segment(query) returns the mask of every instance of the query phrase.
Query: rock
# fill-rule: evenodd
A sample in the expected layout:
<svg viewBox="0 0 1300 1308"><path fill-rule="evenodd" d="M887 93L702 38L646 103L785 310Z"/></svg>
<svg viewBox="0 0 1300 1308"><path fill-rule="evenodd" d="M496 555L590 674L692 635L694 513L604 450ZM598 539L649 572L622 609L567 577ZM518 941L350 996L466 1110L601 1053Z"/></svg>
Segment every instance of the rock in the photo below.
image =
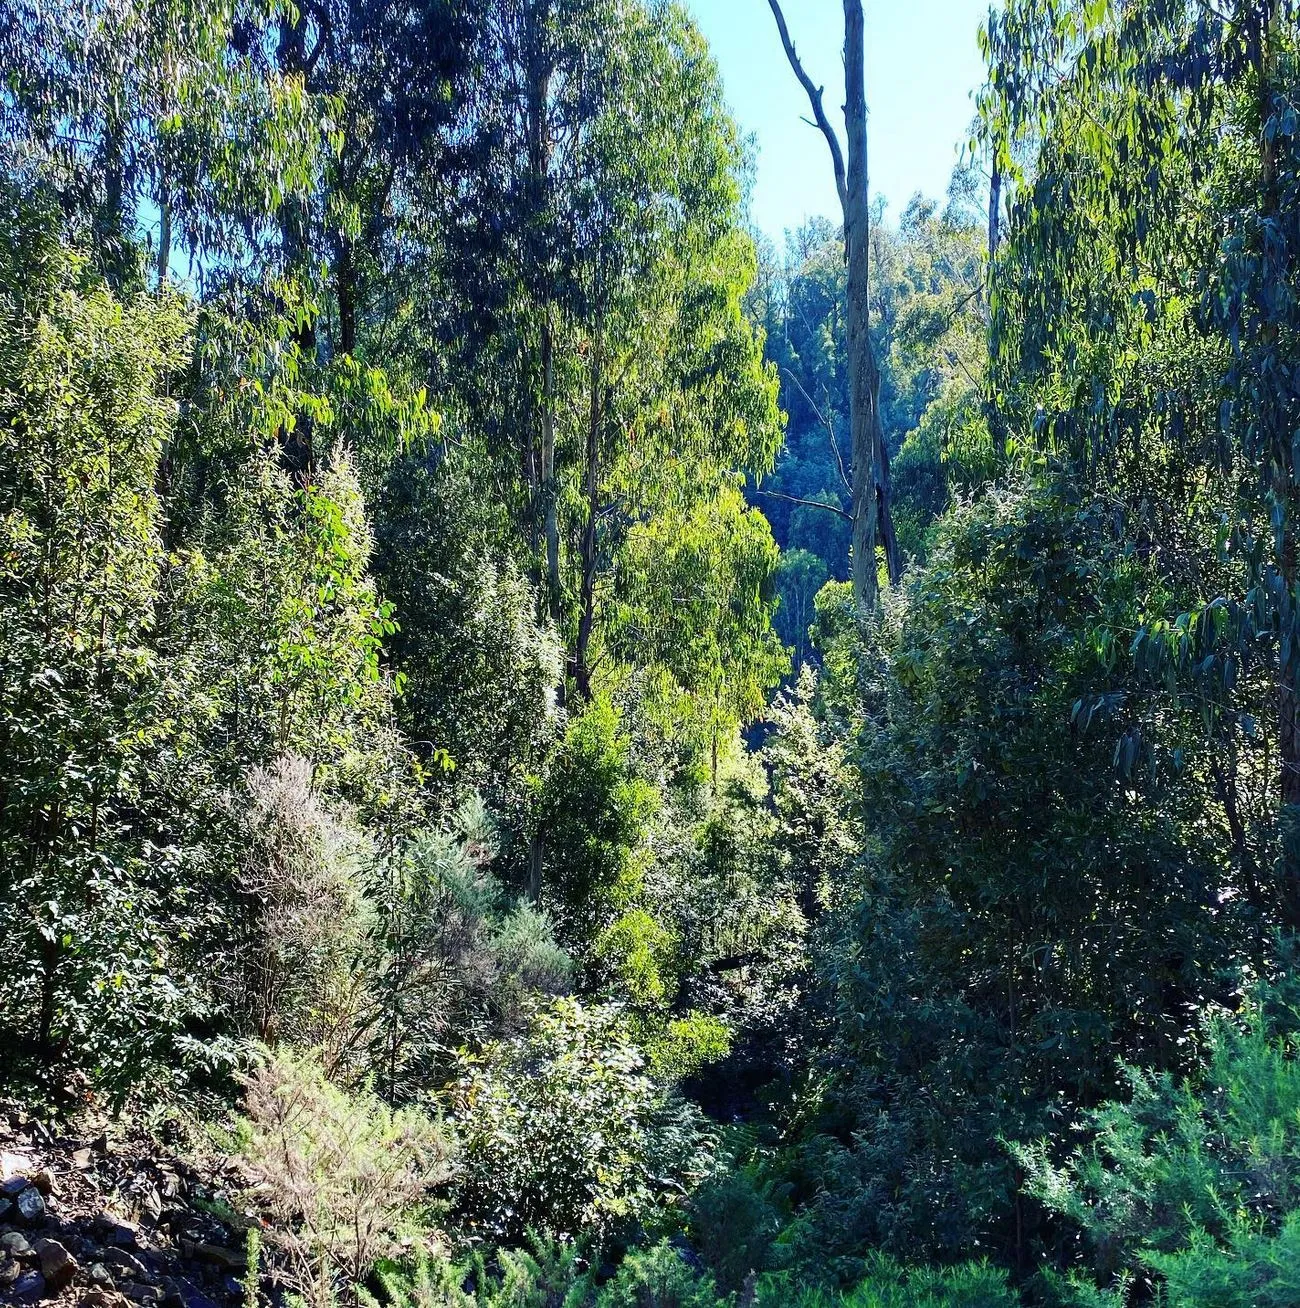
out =
<svg viewBox="0 0 1300 1308"><path fill-rule="evenodd" d="M80 1302L81 1308L116 1308L126 1302L121 1296L111 1289L100 1286L91 1286L82 1296Z"/></svg>
<svg viewBox="0 0 1300 1308"><path fill-rule="evenodd" d="M78 1264L66 1247L58 1241L51 1239L36 1240L34 1247L40 1261L40 1269L48 1287L56 1294L70 1284L78 1269Z"/></svg>
<svg viewBox="0 0 1300 1308"><path fill-rule="evenodd" d="M218 1308L216 1302L189 1281L179 1281L174 1286L172 1292L164 1302L164 1308Z"/></svg>
<svg viewBox="0 0 1300 1308"><path fill-rule="evenodd" d="M91 1149L87 1147L73 1151L72 1158L73 1166L77 1169L83 1171L90 1170L93 1165L93 1158Z"/></svg>
<svg viewBox="0 0 1300 1308"><path fill-rule="evenodd" d="M100 1155L108 1155L111 1151L111 1144L107 1132L103 1132L91 1142L90 1148Z"/></svg>
<svg viewBox="0 0 1300 1308"><path fill-rule="evenodd" d="M110 1289L115 1285L112 1276L105 1265L101 1262L95 1262L89 1268L87 1274L88 1279L92 1285Z"/></svg>
<svg viewBox="0 0 1300 1308"><path fill-rule="evenodd" d="M14 1206L10 1198L0 1197L0 1221L6 1220Z"/></svg>
<svg viewBox="0 0 1300 1308"><path fill-rule="evenodd" d="M117 1247L109 1247L103 1251L100 1261L109 1271L116 1283L149 1283L154 1279L139 1259L125 1250Z"/></svg>
<svg viewBox="0 0 1300 1308"><path fill-rule="evenodd" d="M22 1274L22 1266L16 1259L9 1259L0 1261L0 1290L8 1289L17 1281Z"/></svg>
<svg viewBox="0 0 1300 1308"><path fill-rule="evenodd" d="M19 1220L28 1225L39 1225L45 1220L46 1212L45 1200L38 1189L33 1185L29 1185L18 1194L15 1201L18 1213Z"/></svg>
<svg viewBox="0 0 1300 1308"><path fill-rule="evenodd" d="M11 1198L15 1197L30 1185L31 1181L25 1173L15 1173L4 1178L0 1183L0 1193Z"/></svg>
<svg viewBox="0 0 1300 1308"><path fill-rule="evenodd" d="M108 1213L101 1213L94 1219L93 1227L104 1242L123 1248L132 1249L138 1247L138 1230L134 1224L126 1222Z"/></svg>
<svg viewBox="0 0 1300 1308"><path fill-rule="evenodd" d="M8 1231L0 1236L0 1254L19 1259L29 1259L35 1257L35 1250L24 1234L18 1231Z"/></svg>
<svg viewBox="0 0 1300 1308"><path fill-rule="evenodd" d="M28 1175L32 1167L31 1160L25 1156L9 1152L0 1152L0 1180L7 1181L16 1177Z"/></svg>
<svg viewBox="0 0 1300 1308"><path fill-rule="evenodd" d="M16 1300L34 1302L39 1300L45 1296L46 1286L44 1279L39 1272L29 1271L19 1276L11 1288L11 1293Z"/></svg>
<svg viewBox="0 0 1300 1308"><path fill-rule="evenodd" d="M161 1304L164 1296L162 1290L155 1286L142 1284L130 1284L124 1287L127 1296L137 1303L144 1305L152 1305Z"/></svg>
<svg viewBox="0 0 1300 1308"><path fill-rule="evenodd" d="M222 1285L227 1295L234 1297L242 1297L244 1292L243 1284L233 1276L228 1275L223 1278Z"/></svg>
<svg viewBox="0 0 1300 1308"><path fill-rule="evenodd" d="M209 1243L196 1243L189 1241L182 1241L182 1250L189 1257L229 1270L244 1270L246 1262L243 1254L223 1246Z"/></svg>

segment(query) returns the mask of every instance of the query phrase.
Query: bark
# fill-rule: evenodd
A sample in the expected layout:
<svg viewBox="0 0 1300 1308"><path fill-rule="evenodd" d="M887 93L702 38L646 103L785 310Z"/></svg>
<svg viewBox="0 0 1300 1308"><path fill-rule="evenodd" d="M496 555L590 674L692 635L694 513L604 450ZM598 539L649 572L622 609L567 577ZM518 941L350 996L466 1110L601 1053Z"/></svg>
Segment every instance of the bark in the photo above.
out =
<svg viewBox="0 0 1300 1308"><path fill-rule="evenodd" d="M844 209L848 275L847 303L850 386L850 423L853 453L852 505L853 519L851 574L855 601L861 612L873 610L877 600L876 544L878 523L876 453L881 445L876 400L880 385L870 340L868 171L864 55L864 20L861 0L844 0L846 97L845 108L848 148L847 180Z"/></svg>
<svg viewBox="0 0 1300 1308"><path fill-rule="evenodd" d="M899 568L896 543L890 558L888 544L893 538L889 480L878 413L879 376L870 339L870 281L868 168L864 54L865 40L862 0L844 0L847 160L823 107L823 92L805 72L794 47L778 0L769 0L787 58L810 103L814 119L829 148L843 214L848 276L847 296L850 421L853 465L851 491L852 544L851 575L854 598L860 612L866 613L875 608L878 595L876 549L879 532L887 542L887 564L891 580L896 580Z"/></svg>
<svg viewBox="0 0 1300 1308"><path fill-rule="evenodd" d="M339 243L336 273L336 291L339 315L339 348L341 353L350 356L355 354L357 325L357 304L354 242L345 235Z"/></svg>
<svg viewBox="0 0 1300 1308"><path fill-rule="evenodd" d="M988 275L991 281L993 264L1000 241L1000 224L1002 181L1001 169L995 154L992 167L988 216Z"/></svg>
<svg viewBox="0 0 1300 1308"><path fill-rule="evenodd" d="M160 204L159 242L157 262L158 289L161 293L168 281L172 236L171 207L164 191Z"/></svg>
<svg viewBox="0 0 1300 1308"><path fill-rule="evenodd" d="M303 199L293 195L281 205L277 217L285 273L291 275L301 269L307 257L307 206ZM310 486L314 476L314 437L312 421L304 414L300 414L293 431L283 433L281 455L282 463L298 486ZM301 14L293 21L284 20L280 26L277 54L280 71L286 74L305 77L307 71L305 18ZM314 325L308 321L295 331L293 339L305 364L315 360L317 339Z"/></svg>
<svg viewBox="0 0 1300 1308"><path fill-rule="evenodd" d="M902 566L892 514L892 494L890 458L879 420L878 395L874 405L874 415L876 490L876 504L879 536L885 558L888 581L891 588L900 585L902 574Z"/></svg>
<svg viewBox="0 0 1300 1308"><path fill-rule="evenodd" d="M594 629L596 572L598 559L598 539L600 468L600 429L602 417L601 394L603 362L600 335L598 330L592 352L590 409L587 435L585 488L587 504L587 516L581 546L581 589L579 622L574 661L575 677L578 693L584 701L591 702L591 686L590 643Z"/></svg>
<svg viewBox="0 0 1300 1308"><path fill-rule="evenodd" d="M554 340L551 314L548 308L543 324L541 348L542 388L540 421L541 425L541 494L543 499L546 561L546 579L551 615L558 620L560 604L560 550L558 516L558 489L555 476L555 381Z"/></svg>

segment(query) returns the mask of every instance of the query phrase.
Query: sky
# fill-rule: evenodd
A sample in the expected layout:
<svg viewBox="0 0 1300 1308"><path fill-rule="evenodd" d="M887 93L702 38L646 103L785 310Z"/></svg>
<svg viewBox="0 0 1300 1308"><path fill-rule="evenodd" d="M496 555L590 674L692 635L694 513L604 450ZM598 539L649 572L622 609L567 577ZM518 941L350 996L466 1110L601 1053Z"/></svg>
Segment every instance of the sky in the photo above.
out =
<svg viewBox="0 0 1300 1308"><path fill-rule="evenodd" d="M887 216L896 219L915 191L941 200L975 112L973 92L984 80L976 33L988 12L989 0L865 0L870 189L888 200ZM686 0L719 63L730 105L743 130L757 140L757 175L752 204L755 223L781 247L784 231L817 214L839 218L829 152L819 132L802 120L810 115L807 99L787 63L767 0ZM833 124L843 127L843 10L841 0L786 0L782 7L801 61L813 80L826 88L825 106Z"/></svg>

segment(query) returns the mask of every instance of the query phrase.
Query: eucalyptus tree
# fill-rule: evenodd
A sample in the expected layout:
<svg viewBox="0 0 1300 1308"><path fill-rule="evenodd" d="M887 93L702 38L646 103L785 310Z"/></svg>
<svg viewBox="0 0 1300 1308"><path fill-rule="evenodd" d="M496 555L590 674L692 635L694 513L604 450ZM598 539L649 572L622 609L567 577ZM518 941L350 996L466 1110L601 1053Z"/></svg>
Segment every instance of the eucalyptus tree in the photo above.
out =
<svg viewBox="0 0 1300 1308"><path fill-rule="evenodd" d="M1293 107L1297 21L1293 5L1262 0L1220 6L1182 0L1177 3L1012 5L991 20L985 41L993 77L984 101L985 128L1012 196L1011 220L993 282L995 367L1001 398L998 417L1013 440L1044 449L1121 493L1136 543L1170 584L1168 599L1127 642L1138 665L1168 686L1173 703L1201 716L1214 747L1215 798L1246 893L1293 928L1300 926L1300 729L1300 595L1297 569L1296 354L1298 314L1294 255L1300 204L1300 160ZM1148 725L1120 714L1118 760L1128 768L1148 756ZM1247 802L1256 775L1272 770L1274 811L1259 811ZM1268 876L1274 831L1280 830L1280 880ZM1262 685L1278 686L1272 708Z"/></svg>
<svg viewBox="0 0 1300 1308"><path fill-rule="evenodd" d="M128 275L138 230L157 222L154 258L159 283L166 282L178 244L203 266L231 259L268 234L272 218L288 196L308 189L316 174L325 122L308 101L301 80L282 76L252 33L282 10L277 0L102 0L79 6L8 0L0 7L0 56L9 80L0 119L5 166L55 189L70 220L89 223L102 264L119 280Z"/></svg>
<svg viewBox="0 0 1300 1308"><path fill-rule="evenodd" d="M742 302L754 273L752 249L741 227L741 147L704 42L680 6L598 0L507 0L488 7L478 32L473 93L469 98L464 191L451 200L444 273L468 312L451 324L464 367L459 403L494 455L502 495L510 502L549 615L563 633L575 688L590 695L603 579L616 572L619 540L667 500L712 492L722 471L770 464L776 442L775 388Z"/></svg>
<svg viewBox="0 0 1300 1308"><path fill-rule="evenodd" d="M817 86L800 61L778 0L769 1L790 66L807 94L814 119L828 146L842 210L848 277L846 294L852 470L851 516L852 528L851 573L856 603L864 613L875 606L878 586L876 552L878 539L883 546L890 583L896 584L902 572L892 521L888 455L883 442L879 413L880 375L870 336L870 228L865 84L864 19L861 0L844 0L845 42L845 117L848 157L823 107L824 88Z"/></svg>

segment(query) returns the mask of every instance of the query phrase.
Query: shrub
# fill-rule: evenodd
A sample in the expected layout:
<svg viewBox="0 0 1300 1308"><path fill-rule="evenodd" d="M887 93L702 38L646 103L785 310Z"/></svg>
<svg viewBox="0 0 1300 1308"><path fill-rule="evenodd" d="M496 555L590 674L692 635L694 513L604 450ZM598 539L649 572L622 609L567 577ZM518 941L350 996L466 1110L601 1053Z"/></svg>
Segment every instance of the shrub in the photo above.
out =
<svg viewBox="0 0 1300 1308"><path fill-rule="evenodd" d="M374 919L361 887L364 840L328 812L312 785L312 767L303 759L289 756L267 769L252 769L247 776L249 807L245 818L246 850L239 881L249 907L249 929L241 951L241 967L233 997L248 1032L271 1046L285 1041L300 1048L323 1048L328 1068L344 1060L366 1004L361 959Z"/></svg>
<svg viewBox="0 0 1300 1308"><path fill-rule="evenodd" d="M642 1070L643 1058L625 1030L620 1010L612 1006L587 1006L563 998L540 1010L527 1034L489 1046L480 1057L464 1056L462 1075L451 1090L461 1154L456 1186L457 1212L475 1237L516 1244L533 1228L561 1235L602 1234L649 1208L653 1201L649 1160L655 1140L659 1096Z"/></svg>
<svg viewBox="0 0 1300 1308"><path fill-rule="evenodd" d="M599 1308L720 1308L725 1301L721 1299L711 1276L693 1271L675 1248L667 1244L659 1244L647 1250L634 1250L627 1255L614 1278L600 1293L596 1301Z"/></svg>
<svg viewBox="0 0 1300 1308"><path fill-rule="evenodd" d="M257 1198L273 1224L268 1239L274 1264L292 1291L319 1308L331 1304L340 1288L350 1297L378 1260L395 1255L402 1227L428 1199L433 1186L447 1177L447 1142L429 1120L412 1109L392 1110L368 1092L350 1095L329 1081L315 1057L273 1053L247 1078L244 1121L241 1130L244 1159L258 1182Z"/></svg>
<svg viewBox="0 0 1300 1308"><path fill-rule="evenodd" d="M378 1278L390 1308L579 1308L591 1298L593 1278L577 1244L534 1237L528 1249L499 1249L490 1256L479 1254L466 1266L418 1249L409 1271L392 1268L382 1270ZM373 1296L362 1295L367 1308L380 1308Z"/></svg>
<svg viewBox="0 0 1300 1308"><path fill-rule="evenodd" d="M1296 1269L1300 1240L1300 1039L1292 1029L1296 1019L1266 991L1249 1002L1239 1014L1211 1013L1204 1024L1204 1068L1187 1080L1130 1069L1128 1097L1091 1111L1082 1121L1089 1138L1060 1167L1051 1162L1049 1141L1015 1151L1027 1171L1029 1191L1084 1233L1088 1264L1102 1284L1131 1281L1150 1290L1160 1281L1170 1308L1293 1304L1300 1290Z"/></svg>

